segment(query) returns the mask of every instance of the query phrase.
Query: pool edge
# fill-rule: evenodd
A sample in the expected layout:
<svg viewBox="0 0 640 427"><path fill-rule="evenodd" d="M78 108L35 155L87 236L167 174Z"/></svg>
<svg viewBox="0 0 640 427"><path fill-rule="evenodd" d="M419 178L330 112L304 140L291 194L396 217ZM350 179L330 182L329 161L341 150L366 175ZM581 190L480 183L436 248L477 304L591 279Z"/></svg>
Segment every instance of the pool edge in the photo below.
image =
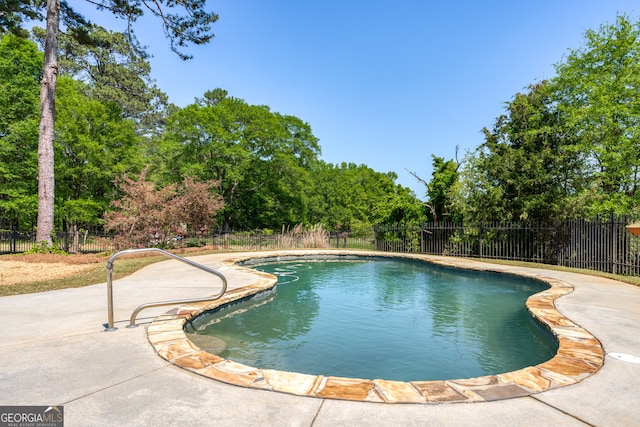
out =
<svg viewBox="0 0 640 427"><path fill-rule="evenodd" d="M435 403L484 402L525 396L578 383L598 371L604 365L604 350L599 340L557 310L554 303L556 299L573 291L573 286L566 282L539 274L514 270L506 271L467 259L436 257L426 255L364 251L326 250L305 250L256 253L250 255L230 254L225 264L232 268L249 270L236 264L244 260L280 256L323 255L354 255L414 259L457 268L512 274L534 278L546 282L551 287L528 298L526 305L531 314L558 338L559 347L555 356L546 362L514 371L495 375L466 379L409 382L335 377L255 368L231 361L201 350L187 338L184 329L186 322L203 312L240 299L249 297L273 288L276 282L275 276L250 270L257 279L249 285L230 291L213 303L206 303L182 305L157 318L148 328L147 335L157 354L172 364L209 378L239 386L318 398L387 403Z"/></svg>

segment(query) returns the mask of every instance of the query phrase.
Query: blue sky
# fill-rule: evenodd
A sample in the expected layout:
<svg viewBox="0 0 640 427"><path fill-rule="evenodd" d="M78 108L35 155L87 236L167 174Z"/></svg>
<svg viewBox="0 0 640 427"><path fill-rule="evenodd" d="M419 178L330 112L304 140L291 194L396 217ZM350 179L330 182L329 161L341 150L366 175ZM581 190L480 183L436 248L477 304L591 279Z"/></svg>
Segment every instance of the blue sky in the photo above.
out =
<svg viewBox="0 0 640 427"><path fill-rule="evenodd" d="M584 31L615 22L616 14L627 14L635 21L640 15L640 5L635 1L612 0L464 1L396 0L326 0L322 1L286 0L218 0L207 3L221 17L214 26L215 38L206 46L192 47L187 51L195 57L185 63L170 51L157 21L146 18L136 26L136 34L151 54L152 76L174 104L184 107L208 90L220 87L251 104L268 105L273 111L296 116L309 123L322 148L322 159L331 163L349 162L366 165L380 172L397 172L399 184L412 188L418 197L424 198L425 188L406 171L413 171L426 180L431 178L431 154L453 159L456 145L460 147L460 157L483 142L482 127L490 127L516 93L525 91L528 85L554 75L554 67L568 52L582 45ZM123 30L123 21L106 20L103 14L89 13L88 17L110 30Z"/></svg>

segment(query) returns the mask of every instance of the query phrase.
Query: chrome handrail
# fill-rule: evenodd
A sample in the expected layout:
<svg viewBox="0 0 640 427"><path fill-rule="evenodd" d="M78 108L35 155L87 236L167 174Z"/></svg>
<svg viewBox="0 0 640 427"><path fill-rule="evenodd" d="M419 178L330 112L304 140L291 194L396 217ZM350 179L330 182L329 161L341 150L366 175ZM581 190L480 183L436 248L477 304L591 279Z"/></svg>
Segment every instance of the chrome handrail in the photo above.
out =
<svg viewBox="0 0 640 427"><path fill-rule="evenodd" d="M113 287L112 282L113 266L115 259L121 255L129 253L148 252L158 252L217 276L222 280L222 288L219 294L210 297L149 303L141 305L134 310L130 319L130 324L126 327L136 327L135 320L139 312L146 308L180 304L213 301L223 296L227 288L227 279L223 274L216 270L166 251L158 248L144 248L142 249L131 249L119 251L111 256L107 262L107 287L108 309L108 325L105 331L114 331L118 329L114 326L113 303Z"/></svg>

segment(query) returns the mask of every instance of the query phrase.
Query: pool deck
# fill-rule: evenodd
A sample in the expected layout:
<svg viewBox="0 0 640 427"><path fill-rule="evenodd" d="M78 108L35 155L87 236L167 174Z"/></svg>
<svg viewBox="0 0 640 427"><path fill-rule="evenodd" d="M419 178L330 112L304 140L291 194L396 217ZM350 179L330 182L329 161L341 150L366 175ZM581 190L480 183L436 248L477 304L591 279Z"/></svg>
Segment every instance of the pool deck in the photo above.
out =
<svg viewBox="0 0 640 427"><path fill-rule="evenodd" d="M107 315L107 296L105 283L87 287L0 298L0 405L64 405L65 426L154 426L158 425L275 426L407 425L542 426L640 426L640 364L614 358L611 354L621 353L640 357L640 287L592 276L556 271L487 264L467 259L424 257L437 261L490 270L542 276L573 287L573 291L554 300L555 308L565 317L597 338L604 349L603 365L592 374L581 376L575 383L507 399L465 403L413 404L362 402L301 396L223 383L174 365L175 357L166 360L156 352L147 333L150 324L172 307L149 308L139 315L137 328L126 328L131 312L141 303L212 295L218 290L216 278L177 261L170 260L148 266L132 275L114 282L114 301L117 332L104 332ZM219 269L228 277L230 291L252 285L263 279L244 270L230 267L227 260L255 254L220 253L192 258L198 262Z"/></svg>

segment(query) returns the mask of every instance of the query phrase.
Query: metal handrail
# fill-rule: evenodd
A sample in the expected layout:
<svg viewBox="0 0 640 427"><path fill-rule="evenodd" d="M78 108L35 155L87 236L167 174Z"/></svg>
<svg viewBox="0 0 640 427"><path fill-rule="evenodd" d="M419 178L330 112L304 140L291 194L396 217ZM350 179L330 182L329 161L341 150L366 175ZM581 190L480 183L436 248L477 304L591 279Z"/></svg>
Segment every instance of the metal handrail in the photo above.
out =
<svg viewBox="0 0 640 427"><path fill-rule="evenodd" d="M129 253L148 252L158 252L217 276L222 280L222 288L219 294L210 297L149 303L141 305L134 310L130 319L130 324L126 327L136 327L135 320L139 312L147 308L179 304L213 301L221 297L226 292L227 286L227 279L223 274L216 270L166 251L158 248L145 248L141 249L131 249L119 251L111 256L107 262L107 287L108 309L108 325L105 331L114 331L118 329L114 326L113 303L113 289L112 282L113 266L115 259L121 255Z"/></svg>

